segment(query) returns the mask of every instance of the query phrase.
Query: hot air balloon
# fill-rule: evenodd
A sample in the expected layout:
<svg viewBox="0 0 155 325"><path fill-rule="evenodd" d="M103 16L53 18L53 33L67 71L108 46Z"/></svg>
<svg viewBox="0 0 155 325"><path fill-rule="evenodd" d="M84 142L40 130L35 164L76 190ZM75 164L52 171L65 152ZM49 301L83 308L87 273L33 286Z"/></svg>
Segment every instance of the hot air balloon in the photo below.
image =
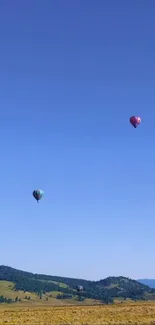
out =
<svg viewBox="0 0 155 325"><path fill-rule="evenodd" d="M44 195L44 191L40 189L36 190L34 190L32 194L33 194L33 197L37 200L38 204L40 199L41 200Z"/></svg>
<svg viewBox="0 0 155 325"><path fill-rule="evenodd" d="M76 289L78 292L82 292L83 290L83 286L79 285L76 287Z"/></svg>
<svg viewBox="0 0 155 325"><path fill-rule="evenodd" d="M141 118L138 116L134 116L130 117L130 122L133 126L134 128L138 128L137 127L141 122Z"/></svg>

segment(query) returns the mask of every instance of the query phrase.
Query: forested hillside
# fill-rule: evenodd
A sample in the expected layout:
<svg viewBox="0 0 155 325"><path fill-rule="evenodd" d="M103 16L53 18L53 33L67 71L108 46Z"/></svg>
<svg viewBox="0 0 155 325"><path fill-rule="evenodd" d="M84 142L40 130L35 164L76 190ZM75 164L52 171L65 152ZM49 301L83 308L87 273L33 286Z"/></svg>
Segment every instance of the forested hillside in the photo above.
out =
<svg viewBox="0 0 155 325"><path fill-rule="evenodd" d="M102 301L108 303L113 302L113 298L120 298L125 299L130 298L134 300L141 299L149 299L153 296L155 296L155 289L152 289L147 286L136 281L128 278L122 277L109 277L105 279L98 281L89 281L81 279L68 278L64 277L54 276L35 274L28 272L22 271L6 266L1 265L0 268L0 280L10 281L14 283L13 290L17 291L21 290L25 292L37 293L38 294L43 294L51 292L57 292L57 299L68 299L74 296L78 295L78 299L83 299L90 298ZM78 294L76 288L78 285L82 285L84 289L82 293Z"/></svg>

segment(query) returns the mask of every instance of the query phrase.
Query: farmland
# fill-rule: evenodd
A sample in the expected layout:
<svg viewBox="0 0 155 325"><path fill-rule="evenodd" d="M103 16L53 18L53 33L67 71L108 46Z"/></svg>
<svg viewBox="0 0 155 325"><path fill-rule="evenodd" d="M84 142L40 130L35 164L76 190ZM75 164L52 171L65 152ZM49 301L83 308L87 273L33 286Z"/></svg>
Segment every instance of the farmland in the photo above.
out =
<svg viewBox="0 0 155 325"><path fill-rule="evenodd" d="M120 325L135 324L139 325L146 324L155 324L155 302L126 302L122 303L118 303L113 305L85 306L46 306L42 305L38 306L37 305L23 306L17 304L16 306L8 305L0 305L0 325L6 324L11 325L19 325L23 324L28 325L32 324L35 325L54 325L62 324L60 325L91 324L98 325L115 324Z"/></svg>

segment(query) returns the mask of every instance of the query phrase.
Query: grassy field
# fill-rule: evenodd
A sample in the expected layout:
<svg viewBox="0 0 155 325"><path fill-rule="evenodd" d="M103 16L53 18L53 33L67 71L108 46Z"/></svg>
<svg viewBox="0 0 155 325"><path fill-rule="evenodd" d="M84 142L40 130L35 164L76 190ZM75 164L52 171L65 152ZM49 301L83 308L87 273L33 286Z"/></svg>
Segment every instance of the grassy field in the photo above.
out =
<svg viewBox="0 0 155 325"><path fill-rule="evenodd" d="M155 324L155 302L137 302L133 303L129 302L128 303L124 303L106 306L102 305L98 306L69 306L57 307L59 306L51 307L53 306L48 307L43 305L37 306L30 305L29 307L16 305L0 305L0 325L6 324L11 325L33 325L59 325L57 324L66 325L79 325L81 324L86 325L92 324L96 325L117 324L125 325L130 324L130 325Z"/></svg>
<svg viewBox="0 0 155 325"><path fill-rule="evenodd" d="M121 302L121 299L116 299L114 305L103 305L98 301L91 299L87 299L83 302L78 301L75 296L73 299L66 299L64 300L56 299L57 294L60 294L61 292L52 291L47 293L40 299L38 295L34 293L19 291L14 291L14 282L0 281L0 294L7 298L12 298L13 300L17 297L21 299L21 302L10 304L0 304L0 325L4 324L13 325L60 325L102 325L129 325L155 325L155 301L143 302L133 302L129 300ZM24 298L30 296L30 301Z"/></svg>

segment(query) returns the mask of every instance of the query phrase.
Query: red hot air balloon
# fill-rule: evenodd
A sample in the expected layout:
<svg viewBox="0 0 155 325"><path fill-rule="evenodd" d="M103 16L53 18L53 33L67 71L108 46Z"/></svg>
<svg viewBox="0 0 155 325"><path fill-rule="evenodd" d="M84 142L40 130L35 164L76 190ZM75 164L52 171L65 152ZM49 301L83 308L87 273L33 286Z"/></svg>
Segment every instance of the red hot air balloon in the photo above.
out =
<svg viewBox="0 0 155 325"><path fill-rule="evenodd" d="M134 128L138 128L137 127L141 122L141 118L137 116L134 116L130 117L130 122L133 126Z"/></svg>

